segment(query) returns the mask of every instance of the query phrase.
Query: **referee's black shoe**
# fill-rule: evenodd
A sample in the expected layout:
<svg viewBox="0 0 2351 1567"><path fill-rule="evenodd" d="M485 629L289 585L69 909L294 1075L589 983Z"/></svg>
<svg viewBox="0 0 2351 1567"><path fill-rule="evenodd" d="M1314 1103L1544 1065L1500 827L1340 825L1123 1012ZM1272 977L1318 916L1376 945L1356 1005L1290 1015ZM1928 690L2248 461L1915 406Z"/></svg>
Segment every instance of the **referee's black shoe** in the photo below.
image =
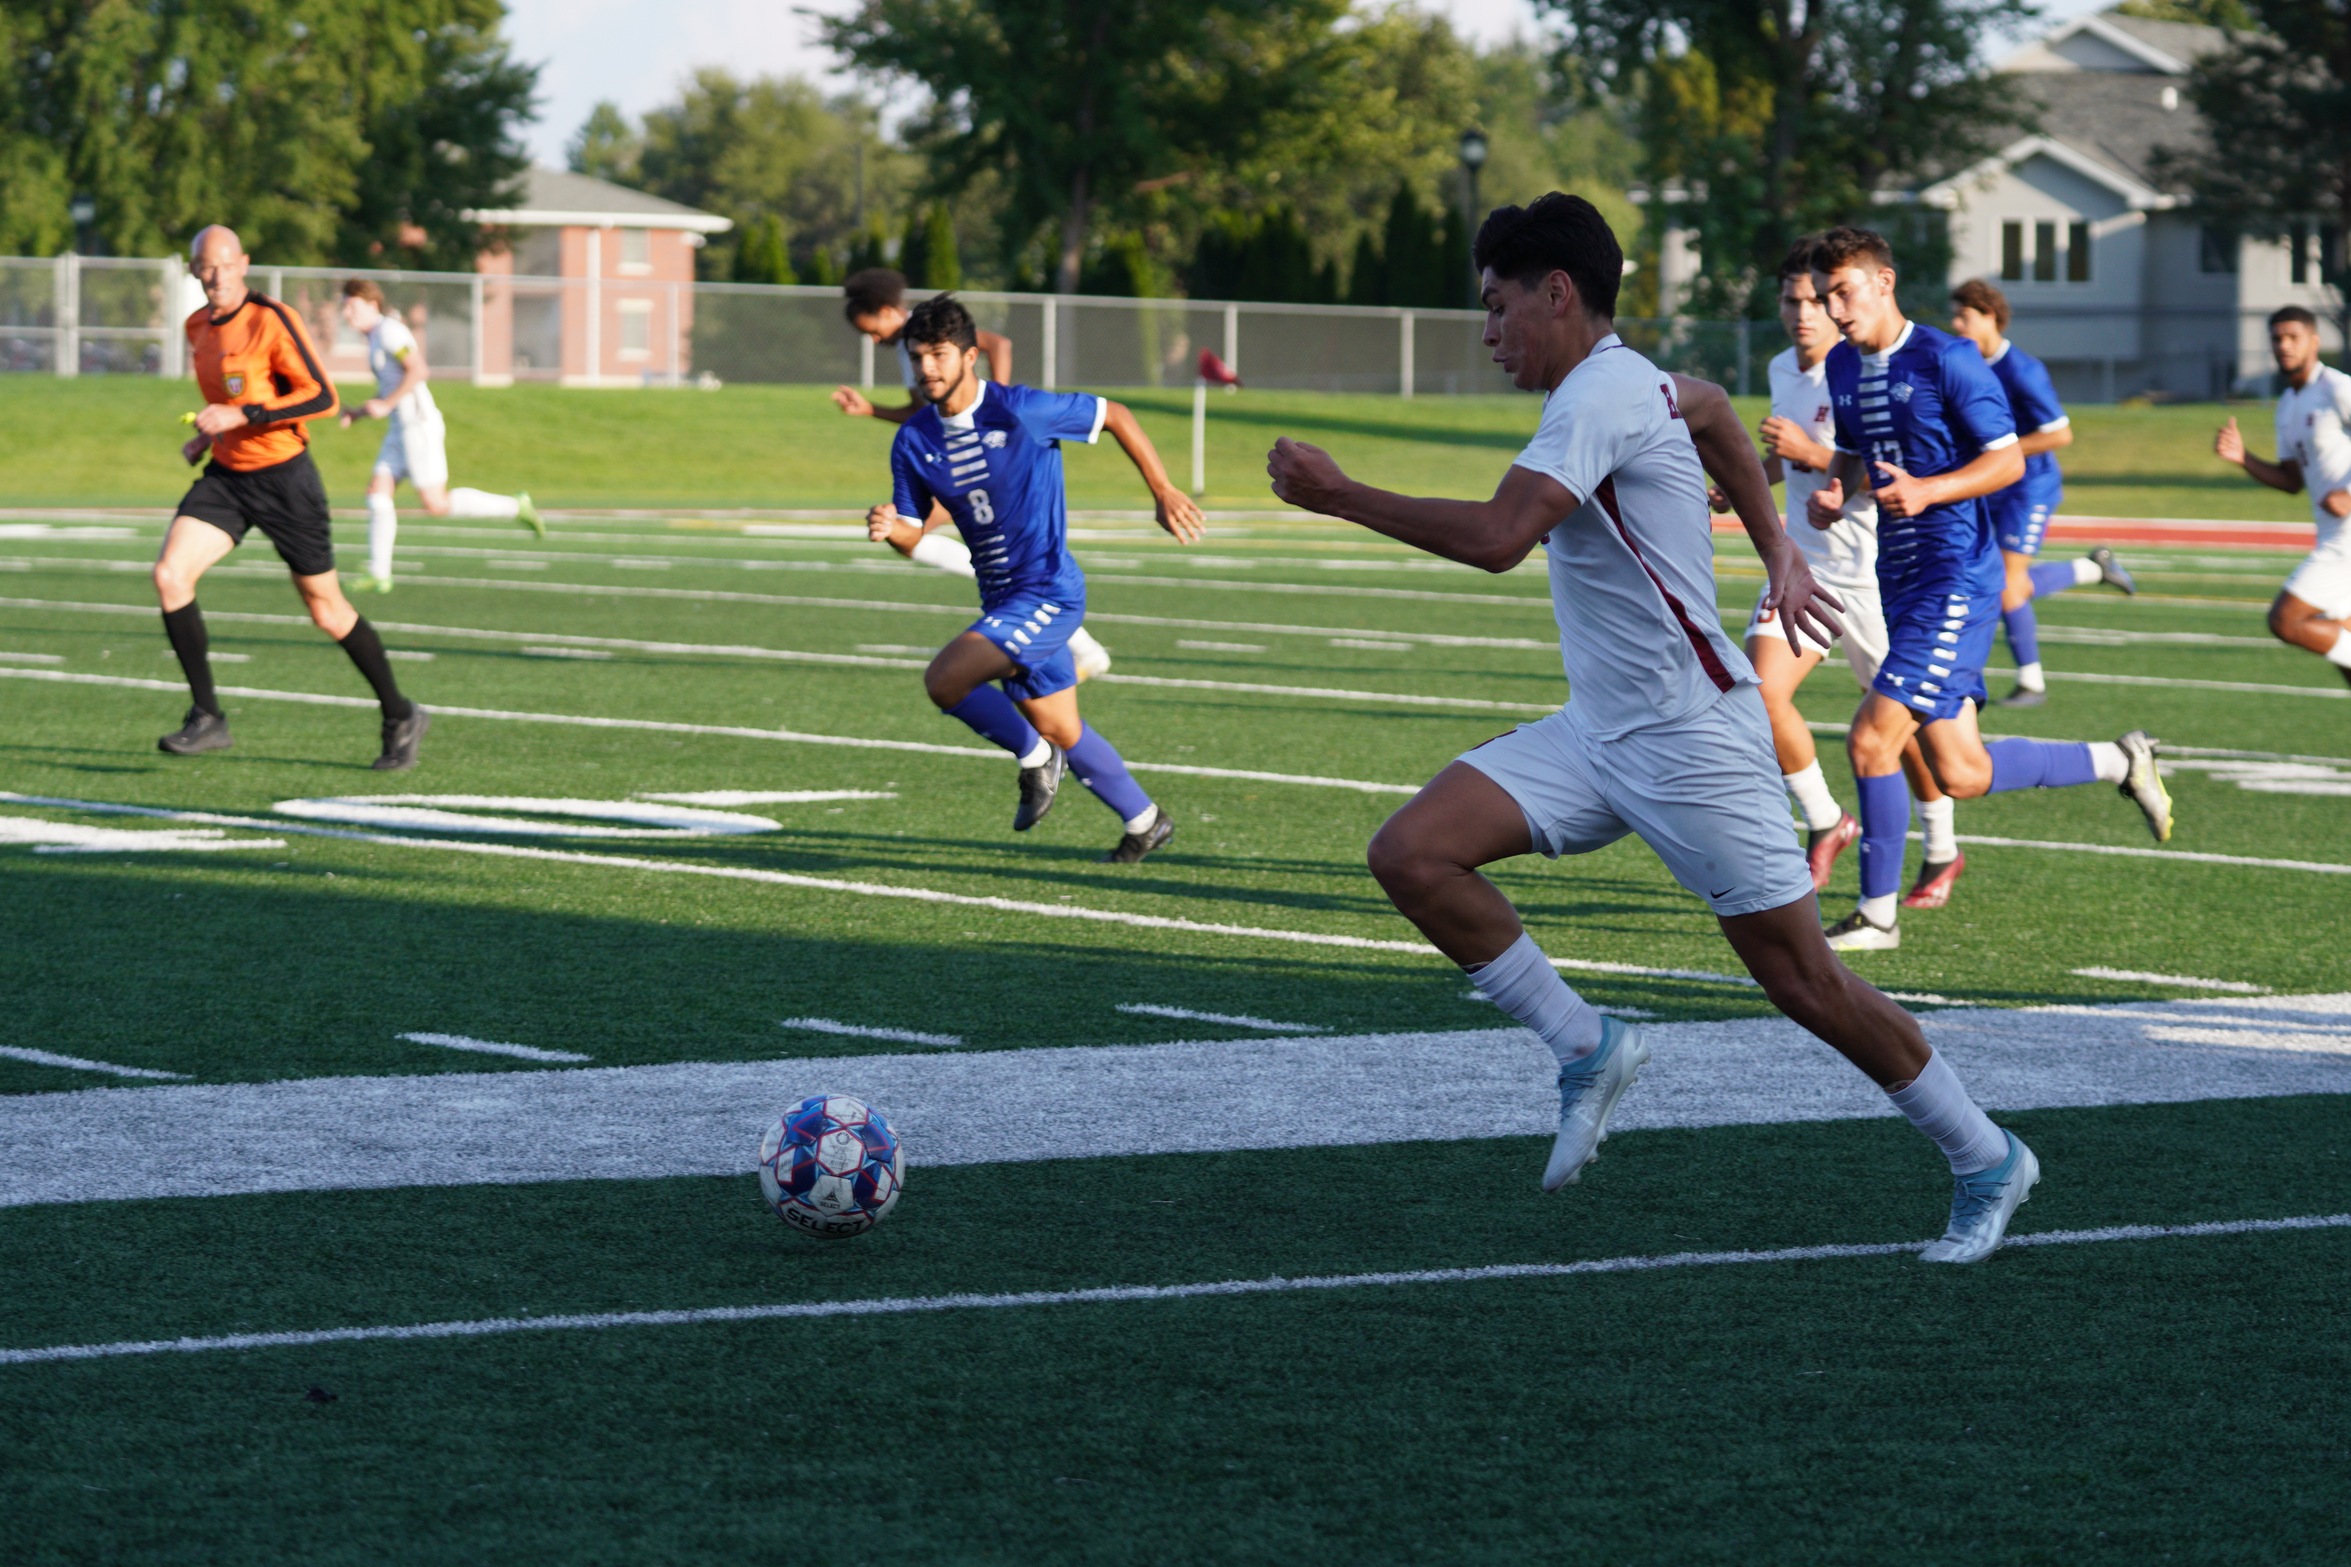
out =
<svg viewBox="0 0 2351 1567"><path fill-rule="evenodd" d="M1021 768L1018 777L1019 801L1013 823L1014 832L1028 832L1051 809L1066 770L1066 753L1048 742L1049 753L1046 759L1035 767Z"/></svg>
<svg viewBox="0 0 2351 1567"><path fill-rule="evenodd" d="M429 727L429 715L421 705L411 703L411 715L401 720L385 719L382 726L382 754L370 765L376 771L401 771L413 768L417 763L420 744Z"/></svg>
<svg viewBox="0 0 2351 1567"><path fill-rule="evenodd" d="M158 747L164 752L184 756L231 748L233 742L224 717L207 711L199 706L191 706L180 730L159 738Z"/></svg>
<svg viewBox="0 0 2351 1567"><path fill-rule="evenodd" d="M1164 808L1158 808L1152 824L1142 831L1124 834L1119 844L1102 858L1102 862L1128 864L1138 862L1167 843L1174 835L1174 824Z"/></svg>

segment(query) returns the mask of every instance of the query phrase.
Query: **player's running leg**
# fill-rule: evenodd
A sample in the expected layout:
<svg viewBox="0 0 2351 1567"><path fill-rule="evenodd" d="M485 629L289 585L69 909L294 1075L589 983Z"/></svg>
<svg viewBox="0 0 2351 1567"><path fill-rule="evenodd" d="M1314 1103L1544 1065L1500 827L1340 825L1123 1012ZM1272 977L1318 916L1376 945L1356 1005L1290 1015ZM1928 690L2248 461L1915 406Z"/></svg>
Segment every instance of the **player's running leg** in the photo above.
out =
<svg viewBox="0 0 2351 1567"><path fill-rule="evenodd" d="M940 711L1011 754L1019 766L1019 798L1012 830L1027 831L1051 809L1065 768L1063 749L1046 740L1009 696L992 683L1018 674L1019 666L990 639L977 629L960 634L937 653L923 675L926 693Z"/></svg>
<svg viewBox="0 0 2351 1567"><path fill-rule="evenodd" d="M1922 1251L1923 1261L1957 1264L1980 1261L1997 1248L2016 1209L2026 1201L2041 1172L2030 1148L1991 1122L1944 1059L1927 1043L1914 1017L1846 969L1823 939L1815 900L1809 896L1778 909L1721 919L1722 931L1775 1006L1869 1075L1897 1109L1944 1154L1954 1176L1954 1196L1945 1234Z"/></svg>
<svg viewBox="0 0 2351 1567"><path fill-rule="evenodd" d="M382 751L371 766L378 771L404 771L416 766L421 741L429 727L429 714L400 691L378 633L343 594L332 569L321 574L293 576L294 584L316 625L342 648L378 698L382 721Z"/></svg>
<svg viewBox="0 0 2351 1567"><path fill-rule="evenodd" d="M1543 1190L1554 1191L1577 1180L1605 1138L1609 1116L1649 1055L1641 1029L1603 1016L1565 983L1523 927L1511 902L1480 871L1481 866L1534 851L1527 814L1503 786L1468 762L1454 762L1384 824L1368 846L1368 866L1396 907L1497 1006L1541 1037L1558 1061L1561 1107L1558 1132L1542 1180Z"/></svg>
<svg viewBox="0 0 2351 1567"><path fill-rule="evenodd" d="M960 539L934 531L925 533L907 552L907 558L914 562L969 580L977 580L970 550ZM1111 663L1109 652L1082 626L1070 635L1067 645L1075 662L1077 677L1081 683L1109 670Z"/></svg>
<svg viewBox="0 0 2351 1567"><path fill-rule="evenodd" d="M2351 609L2329 614L2332 604L2324 607L2301 598L2290 590L2314 575L2306 565L2289 580L2289 590L2279 593L2269 611L2267 622L2271 634L2283 642L2318 654L2336 667L2346 680L2351 682ZM2337 567L2333 573L2341 578L2346 601L2351 601L2351 567Z"/></svg>
<svg viewBox="0 0 2351 1567"><path fill-rule="evenodd" d="M393 585L394 551L398 525L394 476L379 465L372 476L365 498L368 521L368 574L362 586L374 592L389 592Z"/></svg>
<svg viewBox="0 0 2351 1567"><path fill-rule="evenodd" d="M465 519L512 520L542 539L546 536L545 523L527 491L511 495L497 494L467 487L426 490L421 484L418 490L427 511L433 515Z"/></svg>
<svg viewBox="0 0 2351 1567"><path fill-rule="evenodd" d="M1018 706L1038 731L1065 758L1068 771L1122 821L1122 840L1102 858L1109 863L1136 863L1165 844L1174 834L1173 822L1134 779L1116 748L1080 718L1074 683L1043 696L1019 699Z"/></svg>
<svg viewBox="0 0 2351 1567"><path fill-rule="evenodd" d="M1816 892L1826 886L1838 856L1861 835L1859 823L1838 804L1829 790L1809 727L1794 703L1794 692L1822 659L1821 651L1809 642L1801 656L1791 651L1773 619L1758 615L1750 624L1745 648L1760 680L1762 696L1770 722L1775 753L1786 790L1806 823L1807 857Z"/></svg>
<svg viewBox="0 0 2351 1567"><path fill-rule="evenodd" d="M237 538L214 524L182 514L170 526L152 574L167 635L191 690L191 705L180 729L159 739L159 749L174 755L190 755L229 748L233 742L216 694L208 653L208 634L195 595L204 572L237 547Z"/></svg>
<svg viewBox="0 0 2351 1567"><path fill-rule="evenodd" d="M2033 555L2003 548L2006 577L2002 598L2002 625L2018 670L2018 686L1998 703L2003 706L2038 706L2046 700L2046 678L2039 659L2036 601L2081 586L2107 585L2131 597L2137 593L2135 578L2116 558L2111 548L2102 546L2079 558L2044 562Z"/></svg>

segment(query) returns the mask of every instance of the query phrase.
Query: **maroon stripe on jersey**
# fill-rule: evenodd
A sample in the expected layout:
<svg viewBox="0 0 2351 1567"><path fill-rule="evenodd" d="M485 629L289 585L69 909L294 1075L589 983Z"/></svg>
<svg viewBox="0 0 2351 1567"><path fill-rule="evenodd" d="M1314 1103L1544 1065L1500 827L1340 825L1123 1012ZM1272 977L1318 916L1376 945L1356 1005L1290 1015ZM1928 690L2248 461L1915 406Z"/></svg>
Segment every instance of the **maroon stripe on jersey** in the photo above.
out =
<svg viewBox="0 0 2351 1567"><path fill-rule="evenodd" d="M1728 692L1736 683L1705 636L1694 624L1681 601L1670 591L1645 559L1624 524L1611 476L1596 486L1595 495L1636 561L1658 590L1689 641L1705 672L1721 692Z"/></svg>

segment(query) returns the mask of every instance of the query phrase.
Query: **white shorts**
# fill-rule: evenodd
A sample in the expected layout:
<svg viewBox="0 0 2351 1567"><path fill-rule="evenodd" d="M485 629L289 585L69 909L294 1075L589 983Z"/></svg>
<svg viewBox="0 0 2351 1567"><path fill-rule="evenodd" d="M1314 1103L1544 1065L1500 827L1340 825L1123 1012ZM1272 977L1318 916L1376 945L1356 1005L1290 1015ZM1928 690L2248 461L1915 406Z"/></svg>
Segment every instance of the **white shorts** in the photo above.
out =
<svg viewBox="0 0 2351 1567"><path fill-rule="evenodd" d="M1827 590L1846 607L1838 613L1846 632L1839 640L1848 663L1861 686L1868 689L1886 658L1889 640L1880 594L1875 590L1830 585ZM1764 611L1761 601L1768 585L1758 593L1758 601L1741 640L1743 644L1764 633L1785 642L1776 611ZM1805 628L1798 627L1799 643L1825 659L1835 649L1824 645Z"/></svg>
<svg viewBox="0 0 2351 1567"><path fill-rule="evenodd" d="M2351 615L2351 558L2336 552L2314 552L2299 564L2283 585L2283 591L2313 606L2329 619L2341 619Z"/></svg>
<svg viewBox="0 0 2351 1567"><path fill-rule="evenodd" d="M1480 745L1459 757L1509 792L1524 813L1535 849L1549 857L1590 852L1635 833L1655 852L1682 886L1706 900L1721 917L1781 908L1813 893L1808 860L1797 846L1765 709L1756 686L1741 684L1692 719L1599 742L1583 734L1572 700L1563 710Z"/></svg>
<svg viewBox="0 0 2351 1567"><path fill-rule="evenodd" d="M406 479L419 490L442 488L448 483L448 468L445 450L445 425L437 419L416 423L393 423L388 427L374 465L374 472L389 475L395 482Z"/></svg>

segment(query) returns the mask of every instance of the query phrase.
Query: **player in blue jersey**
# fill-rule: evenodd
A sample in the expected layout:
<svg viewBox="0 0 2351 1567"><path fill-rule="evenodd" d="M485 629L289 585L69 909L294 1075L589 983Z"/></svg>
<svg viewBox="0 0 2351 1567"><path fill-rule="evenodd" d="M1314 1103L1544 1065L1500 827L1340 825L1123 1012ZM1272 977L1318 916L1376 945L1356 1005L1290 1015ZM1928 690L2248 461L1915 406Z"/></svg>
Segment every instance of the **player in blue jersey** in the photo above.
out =
<svg viewBox="0 0 2351 1567"><path fill-rule="evenodd" d="M2038 649L2035 600L2078 586L2103 583L2135 596L2135 579L2103 546L2076 560L2037 562L2047 526L2062 496L2062 475L2052 453L2070 445L2074 435L2045 364L2005 338L2011 310L2004 293L1986 281L1970 280L1952 291L1953 333L1975 343L2007 397L2026 467L2022 480L1990 496L1994 532L2003 556L2002 622L2017 669L2017 686L1999 706L2037 706L2046 702L2046 684Z"/></svg>
<svg viewBox="0 0 2351 1567"><path fill-rule="evenodd" d="M1808 520L1823 528L1841 521L1846 487L1869 483L1878 504L1879 576L1889 648L1847 735L1860 804L1862 899L1855 912L1829 929L1836 950L1882 950L1899 946L1895 909L1910 812L1900 757L1914 735L1941 790L1961 800L2014 789L2112 782L2141 809L2157 842L2172 834L2172 805L2158 773L2155 742L2138 729L2111 743L2070 743L2011 738L1985 742L1976 724L2005 572L1983 498L2018 482L2025 467L2006 395L1972 343L1903 317L1890 246L1875 232L1840 226L1823 235L1812 256L1813 286L1844 338L1825 360L1838 460L1835 473L1808 501Z"/></svg>
<svg viewBox="0 0 2351 1567"><path fill-rule="evenodd" d="M944 519L952 521L971 550L984 610L979 620L939 651L924 674L926 691L940 709L1015 756L1021 769L1014 831L1027 831L1049 811L1066 768L1120 818L1124 834L1106 860L1132 864L1166 844L1174 823L1135 782L1117 751L1079 718L1074 662L1068 644L1085 615L1085 577L1068 549L1060 442L1097 440L1107 428L1153 491L1159 524L1184 544L1201 537L1200 509L1169 479L1153 446L1126 407L1090 394L1063 394L985 382L978 375L979 339L971 316L952 296L942 295L914 307L903 329L922 406L902 422L891 452L893 497L869 512L869 537L901 546Z"/></svg>

